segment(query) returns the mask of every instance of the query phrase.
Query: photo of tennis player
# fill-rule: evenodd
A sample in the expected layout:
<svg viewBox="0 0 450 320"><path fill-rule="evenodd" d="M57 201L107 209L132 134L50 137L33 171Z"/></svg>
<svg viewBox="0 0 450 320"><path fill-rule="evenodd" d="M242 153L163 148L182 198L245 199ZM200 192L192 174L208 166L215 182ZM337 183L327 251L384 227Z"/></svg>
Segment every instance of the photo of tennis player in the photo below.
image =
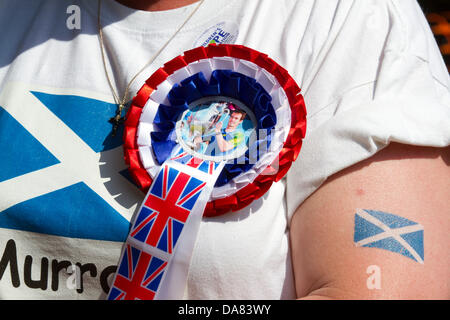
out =
<svg viewBox="0 0 450 320"><path fill-rule="evenodd" d="M187 112L184 116L180 127L183 141L191 150L203 155L212 156L219 156L246 150L249 136L253 128L252 122L246 111L233 103L220 101L220 102L207 103L198 105Z"/></svg>

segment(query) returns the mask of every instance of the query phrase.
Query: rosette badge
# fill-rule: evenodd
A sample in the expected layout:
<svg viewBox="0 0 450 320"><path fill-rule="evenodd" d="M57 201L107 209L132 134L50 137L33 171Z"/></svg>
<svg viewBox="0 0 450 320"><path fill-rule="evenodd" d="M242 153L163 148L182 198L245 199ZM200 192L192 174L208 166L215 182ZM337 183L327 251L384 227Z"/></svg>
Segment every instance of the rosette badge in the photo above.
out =
<svg viewBox="0 0 450 320"><path fill-rule="evenodd" d="M211 45L190 50L168 62L148 79L133 100L125 121L124 154L131 175L141 190L148 194L134 220L108 299L177 299L182 297L188 271L183 266L188 266L201 216L215 216L242 209L267 192L271 185L282 178L299 155L306 128L306 110L300 89L288 72L265 54L240 45Z"/></svg>

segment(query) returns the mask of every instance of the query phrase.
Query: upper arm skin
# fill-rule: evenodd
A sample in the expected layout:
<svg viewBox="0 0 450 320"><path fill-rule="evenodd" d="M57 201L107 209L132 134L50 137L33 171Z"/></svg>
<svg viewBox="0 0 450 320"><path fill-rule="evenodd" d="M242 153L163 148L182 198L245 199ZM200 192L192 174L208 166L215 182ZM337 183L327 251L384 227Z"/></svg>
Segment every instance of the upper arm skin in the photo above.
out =
<svg viewBox="0 0 450 320"><path fill-rule="evenodd" d="M333 176L298 208L292 220L290 233L293 264L296 288L298 298L317 299L321 298L342 299L450 299L450 293L450 235L450 148L430 148L402 145L393 143L371 158L353 166ZM411 220L423 226L424 232L424 263L421 264L401 254L382 249L370 247L357 247L354 242L355 213L358 208L381 211ZM381 289L368 289L367 280L370 276L366 270L371 265L379 266L381 278Z"/></svg>

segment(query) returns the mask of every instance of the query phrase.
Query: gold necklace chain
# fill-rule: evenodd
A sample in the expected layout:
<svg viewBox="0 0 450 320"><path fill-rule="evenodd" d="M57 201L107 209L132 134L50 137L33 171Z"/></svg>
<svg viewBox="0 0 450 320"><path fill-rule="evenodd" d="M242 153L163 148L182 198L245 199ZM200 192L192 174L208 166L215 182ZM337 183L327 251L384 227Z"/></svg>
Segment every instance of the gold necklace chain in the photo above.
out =
<svg viewBox="0 0 450 320"><path fill-rule="evenodd" d="M98 0L98 32L103 64L107 80L113 94L115 100L118 107L115 117L111 118L110 120L113 124L113 130L112 135L115 136L118 126L123 120L121 115L124 108L127 97L131 86L134 81L159 55L175 37L180 31L187 23L198 10L202 4L203 4L204 0L200 0L199 4L196 7L179 27L160 49L156 52L142 68L135 74L127 85L122 99L120 99L114 88L107 69L104 48L104 42L102 29L101 22L101 0Z"/></svg>

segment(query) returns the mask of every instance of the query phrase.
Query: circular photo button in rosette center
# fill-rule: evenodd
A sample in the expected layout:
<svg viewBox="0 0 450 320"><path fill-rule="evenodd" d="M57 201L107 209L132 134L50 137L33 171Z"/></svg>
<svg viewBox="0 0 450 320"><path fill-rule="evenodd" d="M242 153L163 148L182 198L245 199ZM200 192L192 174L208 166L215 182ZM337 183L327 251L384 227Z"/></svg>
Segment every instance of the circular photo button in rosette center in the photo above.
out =
<svg viewBox="0 0 450 320"><path fill-rule="evenodd" d="M288 171L292 163L298 157L306 129L306 110L300 89L288 72L263 53L238 45L211 45L190 50L168 62L148 79L134 99L126 117L124 139L125 160L133 179L142 190L146 192L165 161L176 161L206 172L211 169L212 163L226 162L216 182L204 212L204 216L214 216L241 209L267 192L273 182L279 181Z"/></svg>

